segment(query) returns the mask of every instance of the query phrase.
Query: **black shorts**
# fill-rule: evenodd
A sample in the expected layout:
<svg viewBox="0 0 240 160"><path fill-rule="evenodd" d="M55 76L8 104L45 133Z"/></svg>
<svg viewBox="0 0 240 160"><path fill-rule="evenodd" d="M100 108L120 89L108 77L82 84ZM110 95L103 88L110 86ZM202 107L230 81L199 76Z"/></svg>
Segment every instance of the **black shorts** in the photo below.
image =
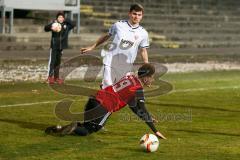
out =
<svg viewBox="0 0 240 160"><path fill-rule="evenodd" d="M90 132L97 132L99 130L105 125L106 121L111 114L111 112L109 112L101 105L99 101L97 101L94 97L90 97L88 101L86 105L85 104L84 117L84 123L82 125Z"/></svg>

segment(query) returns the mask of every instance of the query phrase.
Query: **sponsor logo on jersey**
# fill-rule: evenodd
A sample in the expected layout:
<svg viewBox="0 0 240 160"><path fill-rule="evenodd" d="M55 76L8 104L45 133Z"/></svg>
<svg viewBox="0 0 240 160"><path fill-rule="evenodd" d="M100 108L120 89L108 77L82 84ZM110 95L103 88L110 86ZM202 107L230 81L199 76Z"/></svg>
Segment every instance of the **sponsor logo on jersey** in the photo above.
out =
<svg viewBox="0 0 240 160"><path fill-rule="evenodd" d="M122 39L120 43L120 49L125 50L131 48L133 46L134 42L130 42L132 41Z"/></svg>

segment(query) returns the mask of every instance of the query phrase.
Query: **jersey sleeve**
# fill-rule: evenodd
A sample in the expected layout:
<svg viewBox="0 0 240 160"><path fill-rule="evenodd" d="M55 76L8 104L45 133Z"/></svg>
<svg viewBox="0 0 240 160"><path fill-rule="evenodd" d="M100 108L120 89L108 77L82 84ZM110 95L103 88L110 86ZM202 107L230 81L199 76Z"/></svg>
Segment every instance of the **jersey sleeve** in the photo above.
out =
<svg viewBox="0 0 240 160"><path fill-rule="evenodd" d="M77 25L74 23L74 22L69 19L66 19L65 22L68 26L70 31L72 29Z"/></svg>
<svg viewBox="0 0 240 160"><path fill-rule="evenodd" d="M140 43L140 48L149 48L149 37L147 31L146 34L144 34L142 41Z"/></svg>
<svg viewBox="0 0 240 160"><path fill-rule="evenodd" d="M115 34L116 32L116 23L115 23L110 27L112 28L109 28L108 34L111 36Z"/></svg>
<svg viewBox="0 0 240 160"><path fill-rule="evenodd" d="M144 90L140 89L136 91L136 98L129 103L130 109L140 118L149 126L154 133L158 132L157 131L157 130L154 124L153 125L153 121L151 117L151 116L147 110L145 106L145 103L143 91Z"/></svg>
<svg viewBox="0 0 240 160"><path fill-rule="evenodd" d="M53 31L51 30L52 24L55 22L52 22L46 25L45 26L44 28L45 32Z"/></svg>

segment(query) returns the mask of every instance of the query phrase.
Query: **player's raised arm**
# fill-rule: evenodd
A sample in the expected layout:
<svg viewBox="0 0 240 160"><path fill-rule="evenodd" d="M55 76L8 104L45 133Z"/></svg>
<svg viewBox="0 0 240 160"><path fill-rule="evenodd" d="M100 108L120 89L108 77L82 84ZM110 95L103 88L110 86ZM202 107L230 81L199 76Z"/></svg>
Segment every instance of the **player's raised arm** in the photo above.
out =
<svg viewBox="0 0 240 160"><path fill-rule="evenodd" d="M108 34L108 33L106 34L105 34L98 39L94 44L90 46L85 48L81 48L80 50L81 54L83 54L93 50L100 45L106 41L112 36Z"/></svg>

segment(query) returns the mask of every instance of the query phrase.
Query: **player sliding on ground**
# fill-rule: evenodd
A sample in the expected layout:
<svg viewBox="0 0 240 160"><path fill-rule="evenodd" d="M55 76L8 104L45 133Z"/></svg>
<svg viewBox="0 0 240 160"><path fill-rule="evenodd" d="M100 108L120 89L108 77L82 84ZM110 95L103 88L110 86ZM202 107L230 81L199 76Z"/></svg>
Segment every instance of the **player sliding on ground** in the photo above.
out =
<svg viewBox="0 0 240 160"><path fill-rule="evenodd" d="M153 123L153 119L150 115L145 106L144 99L143 86L150 86L153 80L153 76L155 72L154 66L150 64L145 64L140 67L138 71L138 75L128 75L124 77L119 81L113 85L109 86L106 88L98 91L94 97L90 97L85 107L84 114L84 123L77 122L73 122L70 124L62 127L56 126L49 127L44 131L48 134L57 134L62 135L73 134L81 136L85 136L98 131L103 127L109 117L112 113L117 111L124 107L128 104L131 110L147 124L151 129L159 138L166 139L155 127Z"/></svg>

